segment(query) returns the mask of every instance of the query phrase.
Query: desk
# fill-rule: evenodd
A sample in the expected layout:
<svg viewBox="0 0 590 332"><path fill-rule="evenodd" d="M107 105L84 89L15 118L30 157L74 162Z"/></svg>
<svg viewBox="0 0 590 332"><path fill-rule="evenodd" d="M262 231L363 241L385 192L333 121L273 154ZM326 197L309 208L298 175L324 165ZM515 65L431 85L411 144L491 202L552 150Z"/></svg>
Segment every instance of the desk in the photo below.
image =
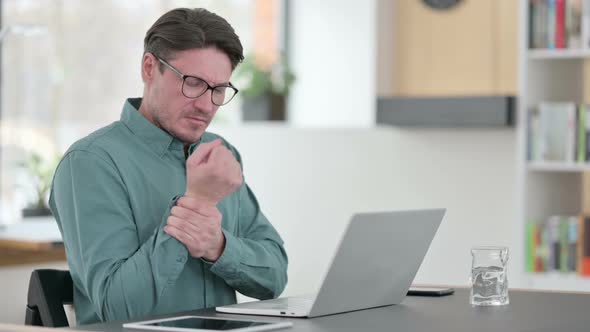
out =
<svg viewBox="0 0 590 332"><path fill-rule="evenodd" d="M11 225L6 226L0 230L0 266L8 266L26 264L65 261L66 259L64 246L56 221L52 218L37 218Z"/></svg>
<svg viewBox="0 0 590 332"><path fill-rule="evenodd" d="M457 289L454 295L443 297L408 297L399 305L383 307L309 319L297 318L285 318L220 314L211 309L199 310L181 313L207 316L224 317L248 317L269 320L288 320L294 323L292 328L282 330L292 332L315 331L319 332L338 331L385 331L389 332L396 331L449 331L530 332L534 331L545 332L573 332L590 331L590 294L537 292L510 290L510 305L498 307L472 307L468 302L469 291L465 289ZM122 329L122 322L111 322L111 323L78 326L76 330L97 331L134 331Z"/></svg>

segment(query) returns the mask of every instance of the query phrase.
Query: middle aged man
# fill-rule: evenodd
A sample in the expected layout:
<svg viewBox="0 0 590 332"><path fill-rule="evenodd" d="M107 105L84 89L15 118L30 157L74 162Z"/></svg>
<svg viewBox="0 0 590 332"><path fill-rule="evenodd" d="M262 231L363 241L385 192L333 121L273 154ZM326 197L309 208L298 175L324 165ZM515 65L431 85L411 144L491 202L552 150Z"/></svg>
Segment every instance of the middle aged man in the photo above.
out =
<svg viewBox="0 0 590 332"><path fill-rule="evenodd" d="M75 287L74 304L79 324L139 317L236 303L235 291L260 299L276 298L286 286L287 257L280 237L261 211L254 195L243 180L240 155L231 145L218 136L205 131L219 107L230 101L237 91L229 81L232 72L243 58L242 46L232 27L222 18L206 10L180 8L166 13L147 31L141 73L144 84L143 98L126 100L120 120L91 134L72 145L58 166L52 188L50 205L64 238L68 262Z"/></svg>

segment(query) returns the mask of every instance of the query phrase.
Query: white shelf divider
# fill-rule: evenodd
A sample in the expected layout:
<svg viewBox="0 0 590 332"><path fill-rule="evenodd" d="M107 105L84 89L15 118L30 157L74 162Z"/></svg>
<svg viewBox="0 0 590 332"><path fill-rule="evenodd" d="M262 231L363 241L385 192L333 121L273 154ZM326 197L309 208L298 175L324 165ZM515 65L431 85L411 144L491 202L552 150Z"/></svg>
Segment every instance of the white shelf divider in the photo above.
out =
<svg viewBox="0 0 590 332"><path fill-rule="evenodd" d="M544 273L527 273L528 277L529 275L527 288L547 290L577 291L590 292L590 277L584 277L574 273L548 272Z"/></svg>
<svg viewBox="0 0 590 332"><path fill-rule="evenodd" d="M555 162L547 161L535 161L533 162L528 162L527 167L529 171L550 172L579 172L590 171L590 163L571 163L561 162L553 161Z"/></svg>
<svg viewBox="0 0 590 332"><path fill-rule="evenodd" d="M590 50L586 49L533 49L528 51L528 58L531 60L548 60L571 59L579 59L590 58Z"/></svg>

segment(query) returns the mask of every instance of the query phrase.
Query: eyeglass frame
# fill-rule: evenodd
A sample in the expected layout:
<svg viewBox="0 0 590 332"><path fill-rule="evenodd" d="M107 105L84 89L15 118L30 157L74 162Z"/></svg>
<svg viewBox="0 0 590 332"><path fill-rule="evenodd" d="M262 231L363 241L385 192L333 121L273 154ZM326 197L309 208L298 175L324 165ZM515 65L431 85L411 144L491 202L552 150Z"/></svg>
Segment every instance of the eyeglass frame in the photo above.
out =
<svg viewBox="0 0 590 332"><path fill-rule="evenodd" d="M212 86L205 80L197 76L184 74L177 69L166 61L157 56L152 54L158 61L166 66L178 75L182 80L181 93L186 97L191 99L195 99L200 97L205 94L208 90L212 91L211 97L211 101L214 105L219 106L227 105L237 94L240 91L230 82L226 83L228 84L223 84ZM208 86L204 89L202 93L195 97L187 96L184 92L184 85L187 78L195 78L202 81ZM230 88L235 91L231 99L226 102L222 104L217 104L213 99L213 94L214 90L219 87Z"/></svg>

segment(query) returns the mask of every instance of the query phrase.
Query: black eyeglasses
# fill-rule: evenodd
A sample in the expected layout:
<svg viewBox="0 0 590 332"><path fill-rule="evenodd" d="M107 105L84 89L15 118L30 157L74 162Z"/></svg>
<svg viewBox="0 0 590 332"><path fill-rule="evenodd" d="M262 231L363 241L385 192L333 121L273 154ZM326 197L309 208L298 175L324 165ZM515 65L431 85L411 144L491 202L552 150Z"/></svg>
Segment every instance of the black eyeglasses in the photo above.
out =
<svg viewBox="0 0 590 332"><path fill-rule="evenodd" d="M154 55L158 61L166 66L178 75L183 80L182 87L182 92L185 97L194 99L199 97L206 93L206 91L211 90L211 100L214 105L221 106L230 102L238 92L238 89L236 88L230 83L213 86L209 85L205 80L195 76L185 75L164 60Z"/></svg>

